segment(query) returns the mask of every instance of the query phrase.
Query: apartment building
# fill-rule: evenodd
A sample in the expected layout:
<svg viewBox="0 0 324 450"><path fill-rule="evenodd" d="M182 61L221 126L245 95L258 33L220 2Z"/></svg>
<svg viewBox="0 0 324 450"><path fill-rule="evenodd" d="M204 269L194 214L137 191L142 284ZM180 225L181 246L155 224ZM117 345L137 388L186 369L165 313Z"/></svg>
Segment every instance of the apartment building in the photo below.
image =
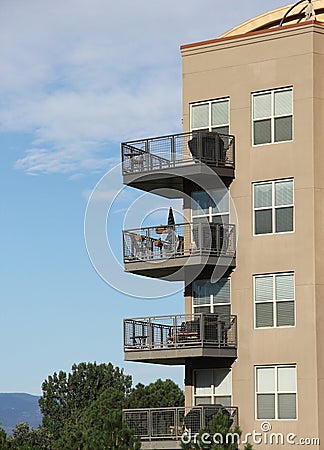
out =
<svg viewBox="0 0 324 450"><path fill-rule="evenodd" d="M257 432L282 433L278 447L286 448L303 438L319 438L324 435L324 304L324 261L322 257L324 234L324 125L324 0L296 3L256 17L213 40L183 45L181 49L183 64L183 133L122 143L124 184L170 198L183 198L184 222L176 225L171 213L167 225L123 231L125 270L139 275L185 282L184 311L170 311L170 317L155 317L152 309L150 317L124 319L124 359L149 364L185 365L185 408L168 408L152 410L128 410L124 412L126 421L142 439L144 449L177 449L182 432L190 428L195 432L218 411L226 415L231 424L239 424L243 434ZM316 440L307 440L308 448L320 447ZM272 444L263 439L261 448L271 448Z"/></svg>

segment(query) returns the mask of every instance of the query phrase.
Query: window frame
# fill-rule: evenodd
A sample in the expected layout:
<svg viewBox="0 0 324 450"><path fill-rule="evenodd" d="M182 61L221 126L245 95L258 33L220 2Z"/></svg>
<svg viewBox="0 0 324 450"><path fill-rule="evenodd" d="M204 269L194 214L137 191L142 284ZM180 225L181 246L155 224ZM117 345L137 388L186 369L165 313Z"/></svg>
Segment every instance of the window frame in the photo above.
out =
<svg viewBox="0 0 324 450"><path fill-rule="evenodd" d="M295 184L294 179L292 176L291 178L287 178L271 180L252 182L252 199L253 221L253 236L265 236L281 234L294 233L295 231ZM291 181L292 183L293 203L285 205L275 205L275 187L276 183L284 182ZM293 229L288 231L275 231L276 217L276 210L284 208L293 208ZM255 207L255 185L268 184L271 183L272 187L272 203L270 207ZM272 231L268 233L256 233L256 227L255 212L262 210L271 210L272 227Z"/></svg>
<svg viewBox="0 0 324 450"><path fill-rule="evenodd" d="M205 130L210 132L215 131L217 132L216 128L221 128L228 127L228 135L230 135L230 96L215 99L196 102L190 103L189 114L189 122L190 130L193 131ZM228 123L221 124L215 127L212 126L212 104L224 102L227 101L228 105ZM201 105L208 105L208 127L193 127L192 124L193 113L192 111L194 107ZM225 133L219 133L222 134L227 134Z"/></svg>
<svg viewBox="0 0 324 450"><path fill-rule="evenodd" d="M294 90L292 85L290 86L282 87L264 90L264 91L251 92L251 113L252 111L251 120L251 125L252 147L256 147L287 143L288 142L293 142L294 138ZM257 95L270 94L271 96L271 112L270 116L265 116L254 120L254 99ZM291 102L292 110L291 114L282 114L276 115L274 110L275 106L274 98L276 92L284 92L286 91L291 91ZM291 134L292 138L288 140L280 141L275 141L275 119L280 118L284 118L287 117L291 117L292 125ZM255 144L254 123L264 120L270 120L271 132L271 142Z"/></svg>
<svg viewBox="0 0 324 450"><path fill-rule="evenodd" d="M255 420L258 421L270 420L273 421L294 421L294 422L298 420L298 386L297 367L297 363L289 363L287 364L280 364L262 365L258 365L254 366L254 382L255 404ZM275 418L265 419L267 418L258 418L258 394L274 394L275 398ZM295 380L296 391L278 391L278 368L295 368ZM295 398L296 418L279 418L279 401L278 403L279 394L294 394ZM274 392L258 392L258 369L267 369L272 367L275 371L275 387Z"/></svg>
<svg viewBox="0 0 324 450"><path fill-rule="evenodd" d="M225 279L228 281L229 285L229 302L224 302L214 303L214 295L210 280L200 280L198 279L192 282L192 290L191 294L192 304L192 311L194 315L196 313L199 314L199 312L196 312L196 309L202 307L209 307L209 312L204 314L214 314L215 312L215 307L220 306L229 306L230 312L231 315L231 277L229 277ZM194 305L194 289L193 285L195 281L201 281L208 282L209 284L209 303L207 303L199 305Z"/></svg>
<svg viewBox="0 0 324 450"><path fill-rule="evenodd" d="M193 380L192 393L193 403L196 407L196 398L210 398L212 403L207 403L204 405L214 405L218 404L217 401L220 397L230 397L230 408L233 403L233 386L232 371L230 367L227 376L231 377L230 378L231 391L230 395L215 395L215 377L214 373L218 370L223 370L223 368L219 368L211 367L213 368L193 369ZM204 394L197 395L196 392L197 387L196 384L196 372L211 371L212 373L212 382L210 386L210 394ZM229 406L224 406L227 407Z"/></svg>
<svg viewBox="0 0 324 450"><path fill-rule="evenodd" d="M296 319L296 293L295 272L291 271L286 272L281 272L271 273L257 274L253 275L253 294L254 316L254 329L257 330L286 329L284 328L295 328L297 320ZM265 301L256 301L256 278L271 277L273 278L273 297L271 301L266 301L273 304L273 320L274 326L257 326L256 319L256 305L261 303L265 303ZM277 300L275 297L276 289L276 285L275 281L278 275L294 275L294 283L293 287L294 291L294 295L293 299ZM289 325L277 326L277 303L284 302L292 302L293 300L294 306L294 325Z"/></svg>
<svg viewBox="0 0 324 450"><path fill-rule="evenodd" d="M213 212L212 209L213 208L212 204L213 198L209 195L209 191L213 196L212 192L218 189L209 189L208 191L202 190L192 191L190 195L191 205L190 204L191 220L192 224L195 219L207 219L209 223L213 223L213 217L228 217L228 222L222 220L220 223L230 223L231 209L231 205L229 189L219 188L219 190L223 190L226 196L227 196L228 204L227 212ZM204 213L194 214L193 202L198 202L192 196L194 192L204 193L209 197L210 203L208 207L208 212Z"/></svg>

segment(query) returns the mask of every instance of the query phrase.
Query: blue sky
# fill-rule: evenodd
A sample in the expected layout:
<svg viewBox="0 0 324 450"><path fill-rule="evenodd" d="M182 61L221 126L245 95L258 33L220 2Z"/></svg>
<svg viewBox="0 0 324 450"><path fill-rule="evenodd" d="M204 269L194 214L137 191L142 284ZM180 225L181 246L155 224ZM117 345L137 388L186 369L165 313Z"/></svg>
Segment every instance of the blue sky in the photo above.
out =
<svg viewBox="0 0 324 450"><path fill-rule="evenodd" d="M122 318L127 317L183 312L182 286L178 284L171 290L181 292L158 299L136 299L111 287L98 276L88 257L84 237L84 217L89 196L101 177L119 162L121 141L181 131L181 61L179 45L216 37L232 27L256 15L287 3L279 0L237 0L231 3L219 0L186 1L108 0L28 0L2 0L0 7L0 61L1 67L0 90L0 182L2 186L1 211L1 324L0 329L1 353L0 392L25 392L40 394L42 381L56 370L69 370L74 362L88 361L109 362L124 368L136 382L148 383L159 377L170 377L182 385L184 376L182 367L165 367L124 362L122 350ZM121 228L125 218L125 212L141 193L127 189L117 199L108 221L109 234L117 256L121 248ZM122 186L116 171L106 182L105 195L97 200L104 208ZM118 273L117 285L129 290L139 283L135 276ZM142 295L162 289L162 282L146 281ZM167 215L168 204L155 200L161 209L157 213Z"/></svg>

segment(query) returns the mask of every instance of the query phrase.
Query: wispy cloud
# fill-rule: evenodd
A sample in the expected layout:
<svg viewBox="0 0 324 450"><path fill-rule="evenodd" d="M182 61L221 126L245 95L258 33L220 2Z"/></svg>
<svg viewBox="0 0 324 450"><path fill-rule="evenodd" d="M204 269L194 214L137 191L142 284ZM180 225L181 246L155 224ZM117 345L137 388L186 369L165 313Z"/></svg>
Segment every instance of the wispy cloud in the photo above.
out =
<svg viewBox="0 0 324 450"><path fill-rule="evenodd" d="M90 3L85 0L58 0L54 3L47 0L3 0L1 4L0 27L2 75L0 81L0 132L28 133L32 136L28 148L14 166L31 174L44 173L56 173L79 174L89 171L99 170L106 165L106 159L116 155L118 141L151 135L177 132L181 127L181 62L178 48L181 43L214 37L236 23L238 13L243 19L249 16L249 0L240 0L241 12L223 9L221 18L218 10L224 1L204 0L203 8L197 8L196 1L177 2L166 0L162 3L144 0L115 2L111 0L94 0ZM277 0L271 0L278 6L284 2Z"/></svg>
<svg viewBox="0 0 324 450"><path fill-rule="evenodd" d="M82 149L78 143L78 146L66 145L59 149L54 146L46 148L39 147L26 150L25 156L22 158L17 160L15 164L15 168L24 170L29 174L34 175L38 173L74 173L79 175L80 177L83 171L96 171L106 169L109 164L109 158L96 158L89 148Z"/></svg>

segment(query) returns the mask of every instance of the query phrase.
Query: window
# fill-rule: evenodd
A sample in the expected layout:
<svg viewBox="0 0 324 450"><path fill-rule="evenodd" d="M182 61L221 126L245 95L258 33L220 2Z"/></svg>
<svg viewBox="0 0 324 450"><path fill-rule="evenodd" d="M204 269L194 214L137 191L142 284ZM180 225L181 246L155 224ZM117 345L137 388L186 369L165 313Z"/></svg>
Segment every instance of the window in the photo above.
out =
<svg viewBox="0 0 324 450"><path fill-rule="evenodd" d="M260 275L254 277L255 320L255 325L257 328L266 327L274 327L295 326L295 304L294 273L280 273L278 274Z"/></svg>
<svg viewBox="0 0 324 450"><path fill-rule="evenodd" d="M264 92L260 92L252 94L253 112L253 145L259 145L271 143L288 141L292 140L292 122L293 117L292 104L293 92L292 87L288 88L273 90Z"/></svg>
<svg viewBox="0 0 324 450"><path fill-rule="evenodd" d="M296 419L297 415L296 408L297 387L296 378L296 366L290 365L285 366L265 366L256 368L256 409L257 419Z"/></svg>
<svg viewBox="0 0 324 450"><path fill-rule="evenodd" d="M230 278L222 278L215 283L211 283L210 280L195 280L192 285L193 311L195 313L201 313L212 314L214 313L230 315Z"/></svg>
<svg viewBox="0 0 324 450"><path fill-rule="evenodd" d="M231 370L226 368L219 369L210 369L194 370L194 402L196 406L208 404L220 404L227 407L231 405L232 385Z"/></svg>
<svg viewBox="0 0 324 450"><path fill-rule="evenodd" d="M224 134L229 134L229 100L228 98L222 99L205 102L191 105L191 130L198 130L215 131Z"/></svg>
<svg viewBox="0 0 324 450"><path fill-rule="evenodd" d="M196 191L191 193L192 201L192 213L193 223L197 223L202 221L205 222L207 218L208 222L221 223L229 223L229 191L225 188L221 188L217 189L210 189L209 194L205 191Z"/></svg>
<svg viewBox="0 0 324 450"><path fill-rule="evenodd" d="M254 232L257 236L259 234L280 233L293 231L293 214L294 204L293 183L292 179L264 182L254 184Z"/></svg>

